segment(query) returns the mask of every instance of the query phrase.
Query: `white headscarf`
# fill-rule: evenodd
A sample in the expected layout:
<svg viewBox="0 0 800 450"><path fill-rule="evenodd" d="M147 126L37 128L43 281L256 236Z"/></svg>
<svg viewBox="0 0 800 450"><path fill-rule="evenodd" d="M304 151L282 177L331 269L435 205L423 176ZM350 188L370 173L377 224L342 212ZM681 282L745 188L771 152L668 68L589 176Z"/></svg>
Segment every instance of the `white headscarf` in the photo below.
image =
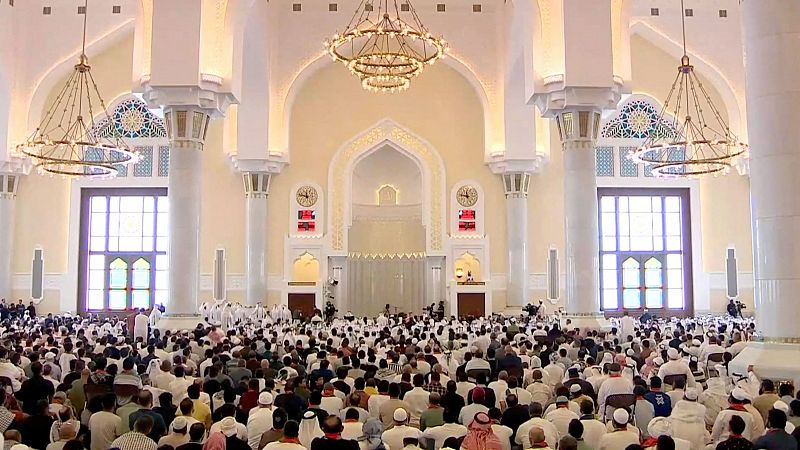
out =
<svg viewBox="0 0 800 450"><path fill-rule="evenodd" d="M305 448L310 449L313 440L318 437L323 437L324 435L320 427L316 414L312 411L306 411L303 416L300 426L299 437L300 442Z"/></svg>

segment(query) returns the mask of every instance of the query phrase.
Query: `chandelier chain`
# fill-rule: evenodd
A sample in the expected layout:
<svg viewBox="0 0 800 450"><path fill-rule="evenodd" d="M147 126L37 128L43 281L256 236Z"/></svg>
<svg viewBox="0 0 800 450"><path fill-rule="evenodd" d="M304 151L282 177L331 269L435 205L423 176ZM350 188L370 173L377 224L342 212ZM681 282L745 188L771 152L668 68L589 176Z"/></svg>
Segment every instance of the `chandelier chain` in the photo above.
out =
<svg viewBox="0 0 800 450"><path fill-rule="evenodd" d="M696 73L688 55L686 36L686 13L684 0L681 0L681 23L683 51L677 73L658 117L659 122L670 116L669 122L673 124L674 133L664 134L651 132L641 146L629 152L628 157L638 163L649 167L653 175L671 177L694 177L704 175L726 173L740 156L745 156L748 149L731 131L727 122Z"/></svg>
<svg viewBox="0 0 800 450"><path fill-rule="evenodd" d="M32 134L24 143L17 145L16 149L34 160L37 169L40 174L61 175L67 177L96 178L113 177L118 171L118 166L138 162L138 155L127 146L122 137L116 130L109 135L99 136L93 131L96 127L95 108L100 107L105 120L110 121L105 102L93 77L86 53L88 18L88 0L84 0L82 42L78 63L74 65L72 72Z"/></svg>
<svg viewBox="0 0 800 450"><path fill-rule="evenodd" d="M686 34L685 23L685 18L686 12L684 4L684 0L680 0L681 6L680 16L681 16L682 33L683 53L684 56L687 56Z"/></svg>
<svg viewBox="0 0 800 450"><path fill-rule="evenodd" d="M433 36L424 26L410 1L404 0L401 8L397 0L362 0L345 29L340 33L336 33L324 44L330 56L345 65L351 72L360 79L364 88L373 91L392 92L408 88L411 79L419 75L427 65L431 65L444 56L448 46L444 40Z"/></svg>

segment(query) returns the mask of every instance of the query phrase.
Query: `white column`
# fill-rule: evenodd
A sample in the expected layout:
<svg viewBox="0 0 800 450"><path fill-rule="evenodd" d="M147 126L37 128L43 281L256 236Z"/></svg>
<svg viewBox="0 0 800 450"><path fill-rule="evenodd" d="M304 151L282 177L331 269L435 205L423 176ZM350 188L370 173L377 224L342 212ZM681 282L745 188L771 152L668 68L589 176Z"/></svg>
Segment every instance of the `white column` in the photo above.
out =
<svg viewBox="0 0 800 450"><path fill-rule="evenodd" d="M528 224L527 220L528 210L528 200L527 196L530 179L530 173L503 173L506 202L507 221L508 276L506 293L507 297L506 302L508 308L517 309L522 307L529 302L528 293L528 267L527 260Z"/></svg>
<svg viewBox="0 0 800 450"><path fill-rule="evenodd" d="M599 291L597 187L596 182L594 140L570 140L563 143L564 173L565 247L566 259L566 313L571 314L595 314L600 312Z"/></svg>
<svg viewBox="0 0 800 450"><path fill-rule="evenodd" d="M755 294L755 313L761 342L751 342L729 365L729 372L743 374L750 366L760 378L793 380L796 386L800 381L800 368L796 365L800 357L800 329L797 325L800 307L797 297L800 286L800 248L797 244L797 237L800 233L800 204L796 199L800 186L800 178L797 173L800 166L800 127L796 126L800 113L800 87L796 82L796 69L800 64L800 3L781 0L745 0L742 13L746 59L748 131L751 149L750 172Z"/></svg>
<svg viewBox="0 0 800 450"><path fill-rule="evenodd" d="M796 198L800 188L800 130L797 120L800 115L800 86L795 79L800 62L800 2L787 2L783 0L749 0L744 2L743 21L745 34L748 128L751 149L750 170L755 282L755 309L758 331L771 338L800 338L800 329L796 320L800 315L800 304L797 300L797 294L800 290L800 245L796 244L800 230L800 203Z"/></svg>
<svg viewBox="0 0 800 450"><path fill-rule="evenodd" d="M14 213L16 198L16 191L19 175L11 174L0 174L0 298L5 298L8 302L12 302L12 269L11 271L13 248L14 220Z"/></svg>
<svg viewBox="0 0 800 450"><path fill-rule="evenodd" d="M259 303L267 304L267 263L268 197L271 175L268 173L250 172L243 174L245 187L246 201L246 305L255 305Z"/></svg>
<svg viewBox="0 0 800 450"><path fill-rule="evenodd" d="M199 258L200 226L202 195L202 164L204 140L210 116L207 112L199 108L186 106L164 106L165 117L171 145L168 184L170 245L169 250L169 296L164 319L157 325L161 328L192 328L202 320L198 312L199 296Z"/></svg>
<svg viewBox="0 0 800 450"><path fill-rule="evenodd" d="M600 109L588 107L563 109L554 114L563 148L564 186L565 249L566 273L566 308L567 318L571 321L570 328L606 328L609 324L604 320L599 301L598 227L595 143L600 122Z"/></svg>

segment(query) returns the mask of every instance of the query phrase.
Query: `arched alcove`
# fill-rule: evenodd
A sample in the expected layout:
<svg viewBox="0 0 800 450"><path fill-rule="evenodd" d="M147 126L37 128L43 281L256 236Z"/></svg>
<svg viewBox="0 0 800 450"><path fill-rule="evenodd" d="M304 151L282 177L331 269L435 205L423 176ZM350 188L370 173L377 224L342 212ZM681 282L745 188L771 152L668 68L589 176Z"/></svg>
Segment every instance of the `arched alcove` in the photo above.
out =
<svg viewBox="0 0 800 450"><path fill-rule="evenodd" d="M329 166L329 209L331 216L329 222L329 232L331 236L331 246L334 252L349 252L348 231L353 224L354 206L352 200L354 195L353 180L354 171L360 162L374 153L388 150L399 154L390 153L379 158L394 158L402 156L411 160L418 168L421 189L419 194L421 220L426 229L426 243L424 251L437 252L443 249L443 228L446 205L445 196L445 171L443 162L440 156L431 145L391 120L385 120L355 137L338 150Z"/></svg>
<svg viewBox="0 0 800 450"><path fill-rule="evenodd" d="M478 281L482 280L481 275L481 263L474 255L468 252L466 252L459 256L454 263L454 273L455 277L458 282L465 282L470 278L473 280Z"/></svg>
<svg viewBox="0 0 800 450"><path fill-rule="evenodd" d="M349 230L348 249L349 253L370 254L398 254L421 253L426 251L425 227L422 220L423 178L419 162L409 155L397 149L390 144L385 144L359 159L353 166L351 182L351 224Z"/></svg>
<svg viewBox="0 0 800 450"><path fill-rule="evenodd" d="M294 261L293 267L292 280L294 282L301 282L305 283L316 282L320 279L320 263L314 256L306 252Z"/></svg>

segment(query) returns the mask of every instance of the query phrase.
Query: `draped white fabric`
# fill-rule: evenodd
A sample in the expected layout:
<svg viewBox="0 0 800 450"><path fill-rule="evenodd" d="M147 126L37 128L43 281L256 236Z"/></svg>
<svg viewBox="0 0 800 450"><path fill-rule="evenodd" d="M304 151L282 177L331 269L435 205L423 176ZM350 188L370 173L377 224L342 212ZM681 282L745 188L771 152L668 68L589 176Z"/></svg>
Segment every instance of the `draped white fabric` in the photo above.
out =
<svg viewBox="0 0 800 450"><path fill-rule="evenodd" d="M421 313L424 302L425 290L425 258L413 256L376 257L370 256L352 256L348 258L347 304L346 308L358 316L374 316L381 312L387 303L392 306L391 312L404 312Z"/></svg>

